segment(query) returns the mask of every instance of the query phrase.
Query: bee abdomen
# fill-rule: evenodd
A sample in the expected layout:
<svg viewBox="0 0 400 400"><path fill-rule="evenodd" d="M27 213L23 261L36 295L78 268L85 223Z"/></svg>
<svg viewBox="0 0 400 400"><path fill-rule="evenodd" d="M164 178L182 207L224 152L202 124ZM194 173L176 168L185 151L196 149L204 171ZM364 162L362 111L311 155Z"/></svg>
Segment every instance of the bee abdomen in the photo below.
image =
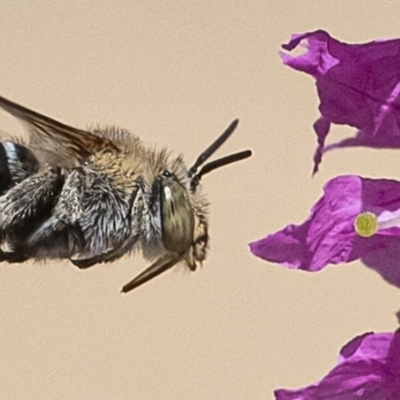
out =
<svg viewBox="0 0 400 400"><path fill-rule="evenodd" d="M26 146L11 142L0 142L0 195L4 194L9 189L16 184L20 182L37 171L39 167L39 163L31 151Z"/></svg>

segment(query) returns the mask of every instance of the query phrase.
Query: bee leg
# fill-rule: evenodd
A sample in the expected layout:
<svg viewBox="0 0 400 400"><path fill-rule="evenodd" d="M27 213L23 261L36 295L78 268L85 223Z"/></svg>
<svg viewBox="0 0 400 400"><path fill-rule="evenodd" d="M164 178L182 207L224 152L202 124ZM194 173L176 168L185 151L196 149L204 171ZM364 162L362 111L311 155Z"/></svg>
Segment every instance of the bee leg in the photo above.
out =
<svg viewBox="0 0 400 400"><path fill-rule="evenodd" d="M0 256L0 262L15 263L22 263L27 261L31 258L25 254L21 252L7 252L1 251Z"/></svg>
<svg viewBox="0 0 400 400"><path fill-rule="evenodd" d="M74 243L75 247L79 248L80 249L84 248L86 244L86 240L79 224L74 224L76 225L69 225L68 228L69 239L69 243ZM68 247L72 247L71 245Z"/></svg>
<svg viewBox="0 0 400 400"><path fill-rule="evenodd" d="M128 207L125 220L129 223L129 233L125 239L120 245L109 251L86 259L70 259L71 263L81 269L85 269L95 265L95 264L113 262L121 257L131 250L139 239L144 230L142 217L144 208L143 193L143 188L138 184L131 193L128 202Z"/></svg>
<svg viewBox="0 0 400 400"><path fill-rule="evenodd" d="M85 269L94 266L95 264L112 262L121 257L128 251L132 248L139 238L139 234L130 238L121 246L108 252L103 254L97 255L93 257L85 259L70 259L71 263L81 269Z"/></svg>
<svg viewBox="0 0 400 400"><path fill-rule="evenodd" d="M42 247L46 247L46 243L56 237L64 236L64 245L65 249L63 253L63 257L68 258L80 251L85 247L86 241L82 230L79 224L79 219L82 212L81 207L82 192L84 187L84 171L80 168L76 168L70 173L66 179L56 205L54 207L51 217L38 227L29 238L29 242L31 246Z"/></svg>
<svg viewBox="0 0 400 400"><path fill-rule="evenodd" d="M60 253L60 258L69 258L73 254L80 251L85 246L86 242L82 231L79 224L69 225L63 221L60 221L57 217L53 215L36 229L30 236L27 241L30 248L47 248L46 244L50 241L53 242L58 240L61 244L62 251Z"/></svg>
<svg viewBox="0 0 400 400"><path fill-rule="evenodd" d="M88 259L78 259L76 260L70 259L71 263L81 269L85 269L91 267L100 262L97 258L101 256L99 256Z"/></svg>
<svg viewBox="0 0 400 400"><path fill-rule="evenodd" d="M36 257L35 249L29 246L27 240L32 233L41 222L49 218L63 184L64 179L58 168L45 168L23 180L8 190L4 195L0 197L0 234L2 242L6 241L12 250L9 252L3 252L1 259L8 262L22 262L31 257Z"/></svg>
<svg viewBox="0 0 400 400"><path fill-rule="evenodd" d="M0 232L10 240L13 248L12 241L20 245L23 240L34 230L39 222L48 219L55 204L64 180L58 168L46 168L27 178L10 189L4 195L0 197Z"/></svg>

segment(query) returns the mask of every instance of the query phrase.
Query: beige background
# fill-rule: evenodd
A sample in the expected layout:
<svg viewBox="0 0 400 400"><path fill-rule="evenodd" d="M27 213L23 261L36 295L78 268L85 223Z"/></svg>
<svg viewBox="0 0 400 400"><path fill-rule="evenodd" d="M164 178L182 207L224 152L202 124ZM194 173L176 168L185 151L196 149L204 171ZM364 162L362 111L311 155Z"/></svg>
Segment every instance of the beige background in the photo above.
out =
<svg viewBox="0 0 400 400"><path fill-rule="evenodd" d="M252 258L246 244L291 222L301 222L320 193L323 183L337 174L349 173L400 178L400 151L349 150L328 154L317 177L310 179L315 141L311 126L318 113L313 79L282 66L277 51L292 33L324 28L346 42L363 42L377 38L399 37L399 1L306 1L125 1L2 1L0 16L0 94L80 128L92 123L115 124L131 129L146 141L184 153L188 164L236 117L240 118L239 129L218 155L249 147L255 151L253 159L212 174L203 181L211 203L211 251L203 269L195 273L170 272L126 296L119 293L121 286L148 265L140 257L81 271L66 262L43 265L0 265L0 398L5 399L175 399L271 399L274 387L297 387L316 381L335 363L339 347L354 336L369 330L386 331L396 328L395 312L400 308L399 290L388 285L375 273L357 263L329 268L317 274L298 273ZM3 113L0 118L1 129L19 131L21 126ZM335 128L336 140L347 130Z"/></svg>

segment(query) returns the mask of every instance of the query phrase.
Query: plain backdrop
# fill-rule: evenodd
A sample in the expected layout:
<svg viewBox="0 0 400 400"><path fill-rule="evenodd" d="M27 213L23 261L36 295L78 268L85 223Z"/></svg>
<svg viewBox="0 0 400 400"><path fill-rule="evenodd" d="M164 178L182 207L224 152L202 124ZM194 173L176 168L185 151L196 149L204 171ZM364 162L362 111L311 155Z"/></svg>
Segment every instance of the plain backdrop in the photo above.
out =
<svg viewBox="0 0 400 400"><path fill-rule="evenodd" d="M385 283L379 275L358 263L334 266L314 274L288 270L252 257L247 244L288 224L303 222L327 179L346 172L365 176L400 178L400 152L352 149L327 154L317 175L311 179L312 157L316 142L311 126L317 115L318 100L312 78L282 66L278 53L281 44L288 41L291 34L323 28L342 41L357 43L400 36L398 1L342 0L210 1L19 1L2 0L0 12L0 94L71 125L83 128L91 124L114 124L138 134L147 144L167 147L175 154L183 153L189 165L235 117L240 119L239 128L217 155L221 155L251 147L255 153L251 159L213 173L204 178L204 189L211 203L210 229L211 247L204 268L194 273L171 271L127 295L120 294L120 288L148 265L140 256L82 271L67 262L40 264L0 265L0 398L13 400L130 399L144 400L273 399L272 390L281 387L300 387L318 380L335 365L339 348L354 336L372 330L379 332L395 330L397 323L395 313L400 309L399 290ZM21 126L8 115L0 113L0 130L21 134ZM352 131L338 126L331 134L335 140Z"/></svg>

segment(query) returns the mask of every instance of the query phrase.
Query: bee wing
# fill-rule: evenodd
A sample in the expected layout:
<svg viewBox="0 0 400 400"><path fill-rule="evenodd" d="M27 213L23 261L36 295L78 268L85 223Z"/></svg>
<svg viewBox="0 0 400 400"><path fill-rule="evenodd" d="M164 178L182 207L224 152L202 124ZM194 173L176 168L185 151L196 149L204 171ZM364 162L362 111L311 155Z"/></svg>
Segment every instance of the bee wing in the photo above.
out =
<svg viewBox="0 0 400 400"><path fill-rule="evenodd" d="M11 101L3 97L0 97L0 107L22 121L28 127L29 135L29 145L40 161L67 167L76 165L81 163L91 155L99 151L105 150L118 151L118 149L112 141L95 135L87 131L72 127L50 118Z"/></svg>

